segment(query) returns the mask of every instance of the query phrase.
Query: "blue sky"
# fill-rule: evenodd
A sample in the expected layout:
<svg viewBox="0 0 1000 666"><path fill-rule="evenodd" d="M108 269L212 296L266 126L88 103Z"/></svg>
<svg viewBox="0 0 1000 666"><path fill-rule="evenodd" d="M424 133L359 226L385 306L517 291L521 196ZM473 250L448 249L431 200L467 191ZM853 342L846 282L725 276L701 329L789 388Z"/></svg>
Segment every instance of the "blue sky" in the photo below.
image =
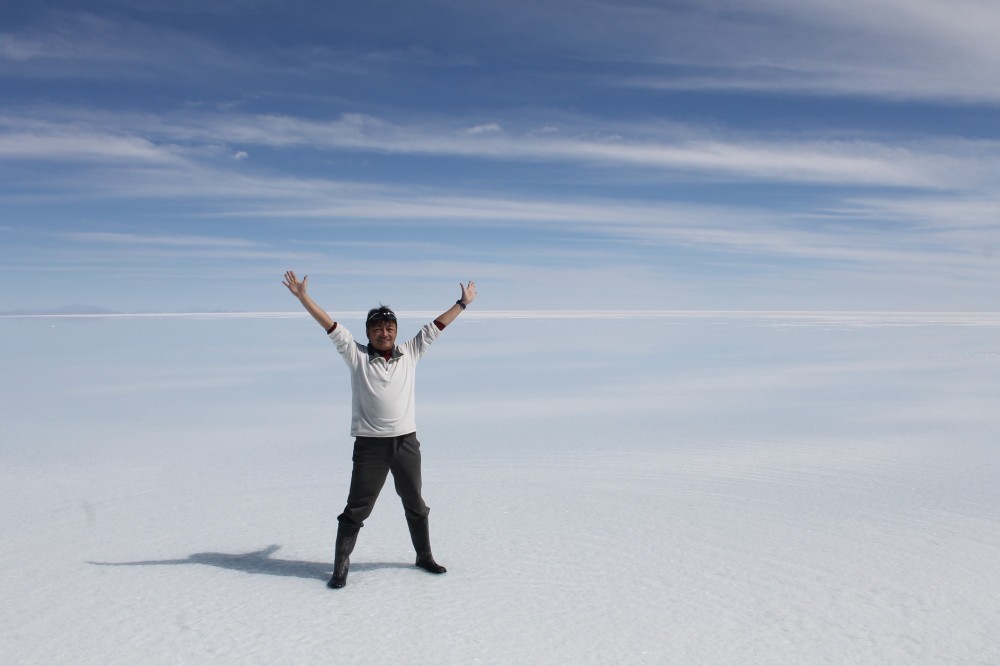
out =
<svg viewBox="0 0 1000 666"><path fill-rule="evenodd" d="M442 309L458 295L458 280L476 279L483 309L758 309L993 310L1000 279L1000 45L995 38L1000 5L973 0L590 2L555 0L383 2L176 1L34 2L6 1L0 26L0 311L85 304L125 311L288 310L298 307L279 283L285 269L308 275L315 298L331 310L361 310L380 300L404 310Z"/></svg>

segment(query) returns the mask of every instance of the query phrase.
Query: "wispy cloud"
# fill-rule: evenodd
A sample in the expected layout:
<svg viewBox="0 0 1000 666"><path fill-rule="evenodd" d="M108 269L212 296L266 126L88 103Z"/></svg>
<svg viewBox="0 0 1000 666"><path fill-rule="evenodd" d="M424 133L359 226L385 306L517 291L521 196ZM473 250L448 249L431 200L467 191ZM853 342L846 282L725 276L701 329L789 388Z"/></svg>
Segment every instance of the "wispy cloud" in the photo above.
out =
<svg viewBox="0 0 1000 666"><path fill-rule="evenodd" d="M523 160L597 166L622 166L663 171L681 179L696 174L726 179L910 187L965 187L979 185L996 172L1000 144L991 141L945 140L881 143L876 139L815 140L778 137L767 141L733 132L723 133L686 128L665 141L660 126L612 127L613 133L597 121L552 135L528 129L520 133L499 130L499 124L479 125L477 131L464 130L464 123L425 125L401 125L362 114L347 114L336 119L321 121L285 116L203 116L190 122L177 118L161 129L168 140L218 142L245 146L294 147L462 157L483 160Z"/></svg>
<svg viewBox="0 0 1000 666"><path fill-rule="evenodd" d="M397 21L375 23L366 12L337 7L337 22L351 25L358 34L377 34L394 48L375 43L332 48L310 30L330 9L314 2L280 7L283 20L303 28L295 45L265 32L266 40L217 42L201 30L176 28L176 21L152 21L149 14L105 6L103 12L49 11L27 29L0 31L0 71L17 76L136 80L183 75L201 80L244 74L247 62L270 78L321 70L361 74L374 67L473 68L481 62L531 63L529 73L559 79L567 74L553 63L575 62L622 65L613 75L588 77L590 83L690 89L739 89L955 102L1000 102L1000 93L991 73L1000 67L1000 51L993 30L1000 22L1000 6L979 0L767 0L755 3L727 0L699 3L614 2L595 0L512 0L501 5L446 0L419 11L400 3L392 9ZM209 11L188 7L185 16L216 13L216 21L229 14L242 19L275 4L259 2L224 4ZM444 46L415 32L412 23L426 30L427 12L437 12L434 35L447 31L452 40ZM166 16L172 9L158 4L155 15Z"/></svg>
<svg viewBox="0 0 1000 666"><path fill-rule="evenodd" d="M993 28L1000 23L1000 5L976 0L858 0L830 1L770 0L754 3L726 0L709 3L577 2L570 0L552 0L548 2L524 3L515 11L481 6L468 11L489 14L489 24L536 46L548 39L548 51L581 59L648 65L653 74L606 77L607 85L647 85L678 89L740 89L958 102L1000 102L1000 92L991 73L1000 67L1000 52Z"/></svg>
<svg viewBox="0 0 1000 666"><path fill-rule="evenodd" d="M488 148L453 134L391 125L382 121L351 118L325 123L286 117L277 119L283 130L268 134L269 118L235 116L228 123L213 117L207 122L167 123L165 118L152 120L145 134L155 136L168 123L163 149L142 138L140 146L150 145L151 164L136 166L127 152L118 170L104 140L95 140L93 160L102 166L71 175L62 194L71 197L211 199L213 208L200 214L245 218L294 219L344 223L410 221L437 226L473 225L526 230L540 228L564 229L595 236L764 257L792 257L850 262L918 265L964 262L996 246L995 199L976 193L901 194L863 199L854 194L842 201L779 212L761 205L672 203L630 198L573 195L571 199L459 194L400 184L351 182L244 170L211 148L239 136L244 146L257 140L289 147L326 141L329 150L361 145L388 151L424 150L437 155L451 151L493 159L562 159L567 161L617 159L620 163L670 165L682 172L698 164L704 172L762 178L771 170L771 180L826 178L830 185L848 177L874 184L934 185L930 190L941 191L944 182L961 187L988 179L998 168L991 161L992 142L927 143L908 149L872 143L718 143L698 146L650 146L571 140L552 145L526 138L487 139ZM228 251L244 256L273 255L274 251L222 239L111 233L100 230L74 236L75 240L123 244L190 246L191 250L219 252L228 243ZM179 140L204 142L209 149L175 149ZM127 115L120 124L138 134L140 118Z"/></svg>
<svg viewBox="0 0 1000 666"><path fill-rule="evenodd" d="M134 232L98 231L67 232L31 230L23 232L19 251L6 256L1 271L44 270L48 273L81 273L128 276L140 275L149 280L156 276L173 278L192 274L192 265L200 276L231 277L247 272L246 266L251 266L249 272L259 272L262 265L275 271L282 265L320 262L324 255L312 248L279 246L236 236L214 236Z"/></svg>
<svg viewBox="0 0 1000 666"><path fill-rule="evenodd" d="M734 254L865 263L888 263L919 268L936 263L964 262L979 255L983 247L995 242L997 233L991 206L970 207L967 214L977 216L959 235L948 218L949 199L937 199L938 211L932 217L921 209L921 198L910 203L904 198L850 204L850 211L826 208L781 213L764 208L592 199L565 201L433 196L416 193L401 199L343 201L315 208L273 209L256 213L244 209L238 216L299 217L329 220L341 219L418 220L426 226L460 226L467 223L524 230L543 228L560 229L611 240L616 238L676 247L691 247ZM961 210L961 198L950 201Z"/></svg>
<svg viewBox="0 0 1000 666"><path fill-rule="evenodd" d="M43 159L140 160L154 163L230 159L254 147L454 157L484 161L548 162L576 168L630 168L659 174L664 179L689 180L694 177L739 181L950 189L990 188L1000 174L1000 143L990 140L946 139L881 142L874 138L840 140L778 137L769 140L727 132L687 129L665 139L659 126L630 125L627 139L617 133L599 138L588 137L602 126L596 122L554 135L526 130L520 133L490 129L470 132L464 123L402 125L354 113L324 122L292 116L219 114L149 116L96 114L87 118L42 121L10 116L0 119L0 158Z"/></svg>
<svg viewBox="0 0 1000 666"><path fill-rule="evenodd" d="M260 243L238 238L229 238L198 236L170 235L146 235L133 233L99 232L77 232L61 234L64 238L74 241L93 243L102 243L119 245L142 246L206 247L243 248L261 247Z"/></svg>
<svg viewBox="0 0 1000 666"><path fill-rule="evenodd" d="M29 77L43 79L124 80L132 81L183 73L188 76L196 65L204 71L219 70L237 71L241 62L238 56L191 31L171 27L167 24L137 20L120 13L108 12L105 16L94 11L42 10L34 22L16 32L8 31L0 32L0 72L13 77Z"/></svg>
<svg viewBox="0 0 1000 666"><path fill-rule="evenodd" d="M46 50L40 42L15 35L9 34L0 34L0 59L4 59L21 62L30 60L42 57L46 54Z"/></svg>
<svg viewBox="0 0 1000 666"><path fill-rule="evenodd" d="M0 159L12 159L83 162L170 163L178 164L181 160L168 149L142 137L102 132L94 132L71 127L48 128L31 131L0 131Z"/></svg>
<svg viewBox="0 0 1000 666"><path fill-rule="evenodd" d="M500 125L496 123L489 123L482 125L478 125L467 130L468 134L473 135L497 133L503 131Z"/></svg>

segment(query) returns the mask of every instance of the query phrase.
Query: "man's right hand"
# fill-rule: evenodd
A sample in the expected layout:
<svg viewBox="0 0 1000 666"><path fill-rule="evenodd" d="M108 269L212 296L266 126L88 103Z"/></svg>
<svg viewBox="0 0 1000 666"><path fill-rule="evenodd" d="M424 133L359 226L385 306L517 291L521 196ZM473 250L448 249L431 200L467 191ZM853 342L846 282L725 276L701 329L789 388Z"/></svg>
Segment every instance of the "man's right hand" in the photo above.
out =
<svg viewBox="0 0 1000 666"><path fill-rule="evenodd" d="M283 283L289 290L292 294L296 296L304 307L325 330L330 331L336 324L323 309L315 303L307 293L307 286L308 276L306 276L299 282L293 271L286 271Z"/></svg>
<svg viewBox="0 0 1000 666"><path fill-rule="evenodd" d="M307 295L307 286L308 276L305 276L300 282L296 277L293 271L287 271L285 274L283 283L293 295L300 299L300 300Z"/></svg>

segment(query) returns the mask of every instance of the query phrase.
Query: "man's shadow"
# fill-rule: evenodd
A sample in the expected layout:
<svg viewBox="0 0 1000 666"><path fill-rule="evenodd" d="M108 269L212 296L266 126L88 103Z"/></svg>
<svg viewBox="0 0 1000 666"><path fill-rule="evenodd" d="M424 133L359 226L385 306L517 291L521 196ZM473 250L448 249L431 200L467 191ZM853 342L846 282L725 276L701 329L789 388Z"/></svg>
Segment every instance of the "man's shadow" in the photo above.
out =
<svg viewBox="0 0 1000 666"><path fill-rule="evenodd" d="M312 562L271 558L272 554L280 549L280 545L271 545L261 550L239 554L207 552L193 554L183 559L134 561L130 562L87 562L99 566L153 566L198 564L239 571L247 573L321 580L326 581L332 574L332 562ZM383 562L358 563L351 562L351 573L381 569L412 568L407 564Z"/></svg>

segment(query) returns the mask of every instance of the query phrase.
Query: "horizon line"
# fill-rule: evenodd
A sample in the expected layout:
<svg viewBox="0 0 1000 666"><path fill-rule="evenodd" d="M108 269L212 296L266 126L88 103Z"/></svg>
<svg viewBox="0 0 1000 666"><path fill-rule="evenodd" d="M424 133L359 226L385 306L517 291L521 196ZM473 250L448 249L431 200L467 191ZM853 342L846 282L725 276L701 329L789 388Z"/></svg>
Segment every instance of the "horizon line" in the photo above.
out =
<svg viewBox="0 0 1000 666"><path fill-rule="evenodd" d="M465 319L679 319L704 319L717 318L795 320L817 319L841 322L871 321L885 323L955 323L1000 325L1000 311L925 311L907 310L895 311L873 310L733 310L657 309L585 310L581 309L551 310L490 310L468 311L461 315ZM162 318L185 319L280 319L309 318L309 313L302 311L236 311L214 312L169 312L0 313L0 319L149 319ZM439 315L439 311L419 310L401 310L396 313L401 318L433 318ZM329 311L330 318L364 319L365 311Z"/></svg>

